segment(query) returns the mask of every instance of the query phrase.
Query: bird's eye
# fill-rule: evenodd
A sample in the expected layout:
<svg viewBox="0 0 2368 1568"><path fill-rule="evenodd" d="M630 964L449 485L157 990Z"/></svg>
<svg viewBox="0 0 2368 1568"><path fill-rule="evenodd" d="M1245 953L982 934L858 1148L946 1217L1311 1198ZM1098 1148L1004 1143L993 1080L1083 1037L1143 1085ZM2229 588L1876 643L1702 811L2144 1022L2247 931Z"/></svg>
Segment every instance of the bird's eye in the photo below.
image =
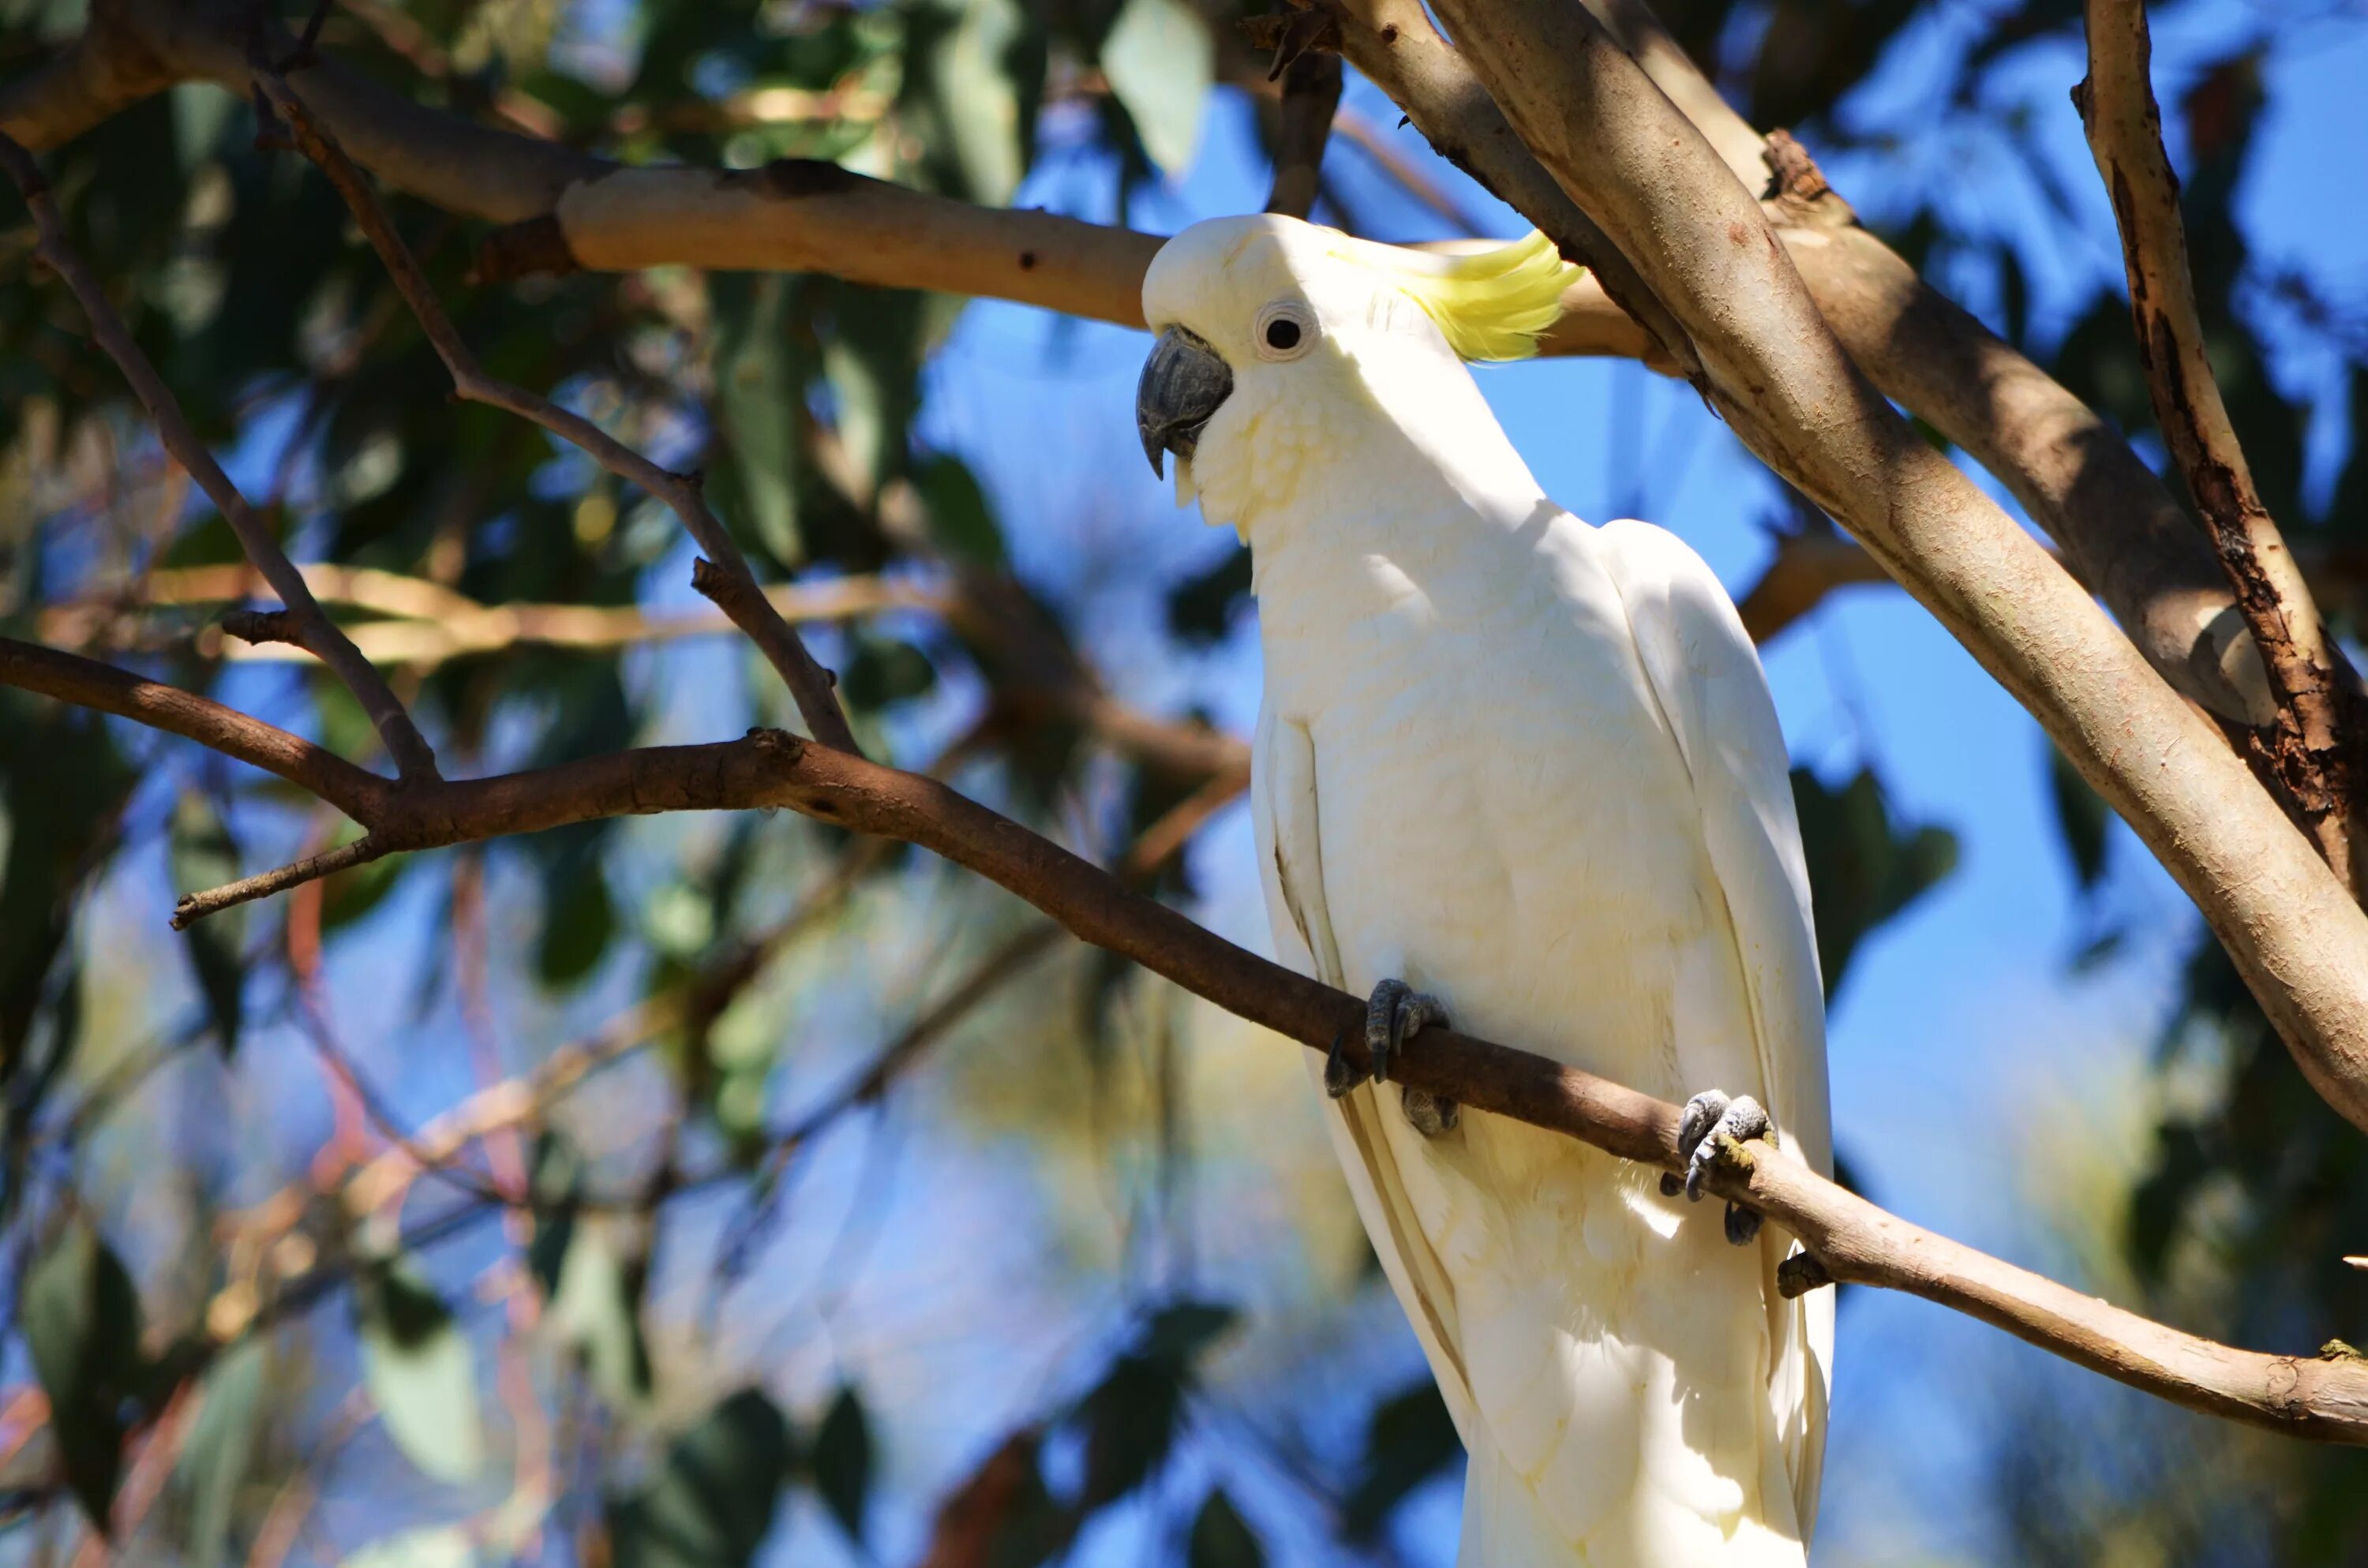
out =
<svg viewBox="0 0 2368 1568"><path fill-rule="evenodd" d="M1281 362L1299 358L1311 348L1318 333L1313 310L1302 300L1284 300L1270 304L1259 312L1255 331L1255 343L1259 358Z"/></svg>

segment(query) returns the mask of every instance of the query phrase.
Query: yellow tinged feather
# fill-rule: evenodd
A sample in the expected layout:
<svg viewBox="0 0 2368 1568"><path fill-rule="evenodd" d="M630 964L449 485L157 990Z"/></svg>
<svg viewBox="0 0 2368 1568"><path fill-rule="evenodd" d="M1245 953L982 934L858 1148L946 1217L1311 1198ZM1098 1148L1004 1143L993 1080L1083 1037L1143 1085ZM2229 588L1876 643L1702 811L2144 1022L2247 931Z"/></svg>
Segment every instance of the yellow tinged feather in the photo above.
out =
<svg viewBox="0 0 2368 1568"><path fill-rule="evenodd" d="M1354 241L1339 258L1392 272L1400 289L1432 318L1453 350L1467 362L1513 360L1534 355L1538 339L1562 315L1561 296L1583 269L1563 259L1551 239L1534 231L1520 241L1482 252L1454 255L1410 251Z"/></svg>

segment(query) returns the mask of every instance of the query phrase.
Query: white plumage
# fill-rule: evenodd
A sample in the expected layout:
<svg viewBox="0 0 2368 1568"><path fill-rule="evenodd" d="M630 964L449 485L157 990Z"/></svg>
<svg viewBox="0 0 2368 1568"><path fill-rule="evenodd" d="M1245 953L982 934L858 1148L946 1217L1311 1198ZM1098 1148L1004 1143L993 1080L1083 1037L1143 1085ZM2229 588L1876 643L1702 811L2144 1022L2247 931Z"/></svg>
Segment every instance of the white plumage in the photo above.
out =
<svg viewBox="0 0 2368 1568"><path fill-rule="evenodd" d="M1774 1117L1783 1149L1830 1169L1821 999L1786 755L1758 657L1715 576L1677 538L1640 521L1590 528L1543 496L1447 342L1474 317L1515 307L1467 276L1442 289L1429 262L1281 218L1199 224L1163 249L1144 286L1146 317L1224 361L1231 381L1202 428L1179 437L1178 491L1250 543L1266 665L1253 788L1258 849L1279 957L1300 971L1360 994L1392 978L1440 997L1457 1026L1677 1101L1709 1086L1757 1097ZM1832 1343L1832 1291L1781 1301L1773 1271L1791 1243L1771 1226L1746 1248L1725 1242L1718 1206L1663 1197L1655 1173L1554 1134L1474 1111L1436 1139L1408 1124L1395 1085L1361 1085L1327 1113L1363 1221L1422 1344L1468 1451L1463 1568L1691 1568L1803 1563L1817 1493Z"/></svg>

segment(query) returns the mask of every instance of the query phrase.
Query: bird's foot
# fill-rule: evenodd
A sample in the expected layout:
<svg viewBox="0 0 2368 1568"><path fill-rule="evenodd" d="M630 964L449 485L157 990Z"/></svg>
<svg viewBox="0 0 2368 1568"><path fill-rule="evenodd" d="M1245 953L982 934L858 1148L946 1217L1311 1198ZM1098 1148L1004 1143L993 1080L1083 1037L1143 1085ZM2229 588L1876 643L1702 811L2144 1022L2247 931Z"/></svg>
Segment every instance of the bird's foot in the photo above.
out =
<svg viewBox="0 0 2368 1568"><path fill-rule="evenodd" d="M1731 1097L1715 1089L1695 1095L1683 1108L1679 1135L1679 1153L1687 1161L1686 1175L1664 1174L1660 1187L1666 1197L1683 1193L1690 1201L1700 1201L1708 1175L1725 1152L1728 1142L1739 1143L1773 1135L1773 1125L1766 1111L1748 1096ZM1761 1214L1731 1201L1725 1207L1725 1233L1730 1243L1743 1246L1756 1239L1763 1222Z"/></svg>
<svg viewBox="0 0 2368 1568"><path fill-rule="evenodd" d="M1369 1000L1365 1033L1372 1082L1385 1080L1391 1061L1417 1033L1429 1025L1448 1026L1449 1018L1443 1005L1436 997L1415 992L1400 980L1389 979L1377 983ZM1402 1105L1410 1123L1426 1137L1437 1137L1458 1124L1458 1107L1454 1101L1417 1089L1402 1089ZM1325 1071L1326 1091L1337 1099L1355 1087L1359 1075L1341 1050L1342 1040L1336 1037Z"/></svg>

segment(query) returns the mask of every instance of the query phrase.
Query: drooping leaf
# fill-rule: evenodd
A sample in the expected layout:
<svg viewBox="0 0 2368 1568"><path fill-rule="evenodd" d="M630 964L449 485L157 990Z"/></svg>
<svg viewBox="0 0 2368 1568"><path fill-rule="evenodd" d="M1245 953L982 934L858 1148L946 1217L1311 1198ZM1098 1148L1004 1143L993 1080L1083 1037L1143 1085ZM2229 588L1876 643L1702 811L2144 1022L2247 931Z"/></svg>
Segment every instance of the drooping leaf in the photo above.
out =
<svg viewBox="0 0 2368 1568"><path fill-rule="evenodd" d="M841 1387L815 1433L807 1463L815 1489L848 1536L860 1543L865 1540L865 1523L873 1464L873 1446L868 1415L858 1392L851 1386Z"/></svg>
<svg viewBox="0 0 2368 1568"><path fill-rule="evenodd" d="M1214 44L1200 15L1179 0L1126 0L1100 50L1101 64L1112 90L1133 121L1145 153L1165 175L1174 177L1190 165L1198 144L1201 120L1214 71Z"/></svg>
<svg viewBox="0 0 2368 1568"><path fill-rule="evenodd" d="M675 1441L661 1470L643 1490L629 1497L612 1500L608 1514L614 1568L746 1568L768 1532L792 1457L789 1425L771 1401L757 1389L745 1389L724 1400L700 1425Z"/></svg>
<svg viewBox="0 0 2368 1568"><path fill-rule="evenodd" d="M1045 51L1041 33L1032 27L1028 10L1012 0L941 0L917 9L908 48L917 68L913 74L944 129L943 147L959 173L959 196L991 206L1006 205L1017 190L1031 148L1034 110L1041 97Z"/></svg>
<svg viewBox="0 0 2368 1568"><path fill-rule="evenodd" d="M250 906L237 905L190 926L181 933L213 1026L217 1046L226 1059L235 1052L244 1018L245 972L243 952ZM188 791L177 801L171 830L171 871L176 890L187 892L224 885L244 876L235 845L221 817L202 795Z"/></svg>
<svg viewBox="0 0 2368 1568"><path fill-rule="evenodd" d="M141 1314L136 1290L120 1260L87 1220L77 1212L65 1223L25 1278L19 1309L20 1324L37 1377L51 1404L51 1424L69 1485L95 1530L107 1535L127 1428L127 1407L146 1381L147 1367L141 1346Z"/></svg>
<svg viewBox="0 0 2368 1568"><path fill-rule="evenodd" d="M214 1568L228 1562L229 1533L239 1489L245 1480L257 1436L269 1359L268 1342L258 1336L242 1341L222 1352L206 1370L200 1385L201 1404L176 1461L176 1481L191 1509L188 1557L191 1568Z"/></svg>
<svg viewBox="0 0 2368 1568"><path fill-rule="evenodd" d="M1820 964L1828 1000L1835 994L1859 941L1943 879L1955 866L1958 848L1953 833L1931 824L1907 826L1894 823L1876 776L1864 768L1839 789L1828 786L1808 768L1795 767L1791 776L1809 874Z"/></svg>
<svg viewBox="0 0 2368 1568"><path fill-rule="evenodd" d="M1263 1568L1267 1558L1258 1538L1221 1488L1211 1492L1196 1518L1189 1540L1187 1554L1189 1568Z"/></svg>
<svg viewBox="0 0 2368 1568"><path fill-rule="evenodd" d="M1206 646L1222 639L1230 629L1235 615L1247 603L1251 586L1251 556L1247 547L1235 547L1205 571L1179 582L1168 594L1167 608L1170 633L1190 645Z"/></svg>
<svg viewBox="0 0 2368 1568"><path fill-rule="evenodd" d="M1000 569L1008 560L1001 528L982 487L968 466L954 457L939 455L922 465L914 478L928 516L931 539L950 558L962 564Z"/></svg>
<svg viewBox="0 0 2368 1568"><path fill-rule="evenodd" d="M758 276L720 275L710 283L714 310L716 415L727 457L714 499L725 517L743 522L774 561L786 564L800 562L805 555L799 525L796 482L803 460L798 441L807 369L791 337L790 324L798 280L776 273Z"/></svg>
<svg viewBox="0 0 2368 1568"><path fill-rule="evenodd" d="M599 1215L579 1216L552 1294L548 1322L560 1339L581 1358L593 1388L615 1409L635 1408L646 1400L651 1389L651 1364L640 1323L643 1266L621 1256L613 1231Z"/></svg>
<svg viewBox="0 0 2368 1568"><path fill-rule="evenodd" d="M1230 1307L1186 1301L1165 1308L1147 1324L1136 1347L1119 1358L1099 1385L1083 1400L1079 1413L1086 1433L1086 1475L1079 1506L1089 1513L1133 1492L1167 1457L1172 1446L1185 1392L1193 1377L1198 1358L1235 1317Z"/></svg>
<svg viewBox="0 0 2368 1568"><path fill-rule="evenodd" d="M1461 1451L1461 1443L1437 1386L1427 1375L1376 1406L1372 1414L1358 1476L1343 1504L1343 1523L1349 1540L1361 1541L1374 1540L1387 1517L1409 1493L1451 1464Z"/></svg>
<svg viewBox="0 0 2368 1568"><path fill-rule="evenodd" d="M402 1259L372 1264L359 1281L359 1349L365 1382L390 1438L423 1474L454 1484L475 1479L483 1465L483 1439L474 1352L443 1301Z"/></svg>
<svg viewBox="0 0 2368 1568"><path fill-rule="evenodd" d="M2082 891L2093 889L2104 874L2111 808L2052 744L2047 745L2051 789L2064 845Z"/></svg>
<svg viewBox="0 0 2368 1568"><path fill-rule="evenodd" d="M478 1568L479 1555L467 1531L462 1527L448 1525L410 1530L372 1542L345 1558L339 1568Z"/></svg>

